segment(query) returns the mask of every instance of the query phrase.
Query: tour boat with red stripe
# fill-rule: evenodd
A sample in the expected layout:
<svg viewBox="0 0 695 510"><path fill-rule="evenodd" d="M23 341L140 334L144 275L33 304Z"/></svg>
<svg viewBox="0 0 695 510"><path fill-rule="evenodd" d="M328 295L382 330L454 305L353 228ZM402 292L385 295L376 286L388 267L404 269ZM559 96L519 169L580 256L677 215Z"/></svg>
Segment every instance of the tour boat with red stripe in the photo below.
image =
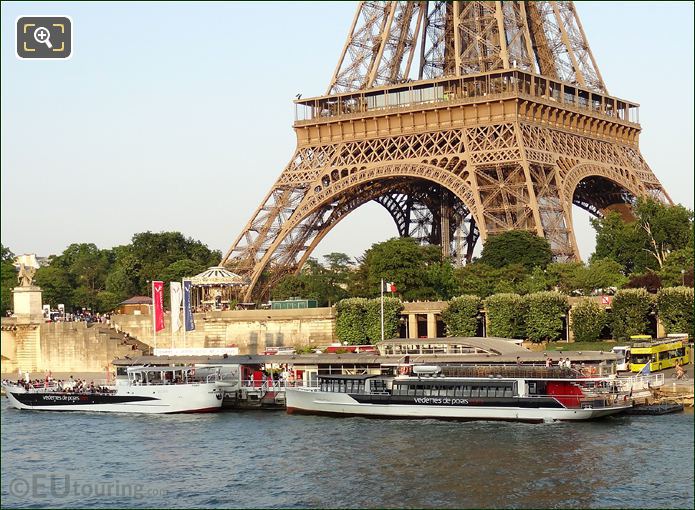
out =
<svg viewBox="0 0 695 510"><path fill-rule="evenodd" d="M400 376L363 375L319 375L318 387L309 388L286 388L287 412L293 413L368 416L373 417L457 419L462 420L497 420L535 422L586 420L617 414L633 406L631 396L615 379L579 377L577 373L570 370L560 371L550 377L534 376L532 371L513 368L509 370L495 369L499 374L492 373L484 377L444 375L440 366L416 366ZM449 373L458 367L443 367Z"/></svg>

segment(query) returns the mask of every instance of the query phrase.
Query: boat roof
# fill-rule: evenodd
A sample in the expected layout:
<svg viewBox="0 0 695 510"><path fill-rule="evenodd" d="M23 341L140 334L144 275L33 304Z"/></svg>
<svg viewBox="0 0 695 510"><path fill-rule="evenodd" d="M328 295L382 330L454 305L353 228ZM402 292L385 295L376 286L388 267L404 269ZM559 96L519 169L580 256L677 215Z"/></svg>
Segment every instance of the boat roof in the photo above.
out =
<svg viewBox="0 0 695 510"><path fill-rule="evenodd" d="M494 354L503 355L508 354L508 355L528 352L528 349L517 345L513 340L496 337L438 337L436 338L427 338L409 339L401 338L384 340L383 342L378 342L376 346L395 345L432 345L430 344L464 345L487 351Z"/></svg>
<svg viewBox="0 0 695 510"><path fill-rule="evenodd" d="M185 365L175 366L155 366L141 365L128 367L127 370L129 373L136 372L162 372L178 370L192 370L196 368L189 364ZM213 365L211 366L206 366L205 368L221 367L221 365Z"/></svg>
<svg viewBox="0 0 695 510"><path fill-rule="evenodd" d="M318 378L321 379L349 380L365 380L367 379L381 377L379 374L358 374L354 375L344 374L318 374Z"/></svg>
<svg viewBox="0 0 695 510"><path fill-rule="evenodd" d="M284 354L267 355L255 354L227 356L143 356L132 358L121 358L113 361L114 366L149 365L193 364L244 365L279 364L302 365L346 365L350 364L361 365L399 365L404 363L404 355L382 355L371 352L360 353ZM601 352L597 351L530 351L525 349L505 354L459 354L455 355L441 354L422 354L408 355L411 364L485 364L514 364L519 357L522 363L545 363L546 358L551 358L554 362L561 358L569 358L573 364L580 363L614 362L620 359L619 355L610 351Z"/></svg>

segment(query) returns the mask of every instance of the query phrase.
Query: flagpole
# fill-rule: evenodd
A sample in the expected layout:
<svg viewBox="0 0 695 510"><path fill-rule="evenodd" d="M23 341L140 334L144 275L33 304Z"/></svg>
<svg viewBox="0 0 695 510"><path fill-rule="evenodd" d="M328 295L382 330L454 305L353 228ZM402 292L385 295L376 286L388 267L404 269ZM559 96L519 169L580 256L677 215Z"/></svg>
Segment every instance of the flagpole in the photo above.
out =
<svg viewBox="0 0 695 510"><path fill-rule="evenodd" d="M381 330L381 341L383 344L384 338L384 281L382 277L381 281L380 294L380 308Z"/></svg>

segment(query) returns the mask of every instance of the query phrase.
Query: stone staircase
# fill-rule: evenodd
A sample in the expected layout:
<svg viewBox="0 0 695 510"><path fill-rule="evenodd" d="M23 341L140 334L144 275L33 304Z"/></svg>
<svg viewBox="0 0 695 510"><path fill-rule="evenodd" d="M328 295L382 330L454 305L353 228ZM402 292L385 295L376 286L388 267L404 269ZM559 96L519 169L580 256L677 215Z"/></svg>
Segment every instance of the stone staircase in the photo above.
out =
<svg viewBox="0 0 695 510"><path fill-rule="evenodd" d="M115 343L117 356L118 358L128 357L132 358L141 356L151 354L151 349L149 345L131 336L126 341L124 335L109 325L99 323L89 326L95 329L95 333L100 336L104 337L111 343Z"/></svg>

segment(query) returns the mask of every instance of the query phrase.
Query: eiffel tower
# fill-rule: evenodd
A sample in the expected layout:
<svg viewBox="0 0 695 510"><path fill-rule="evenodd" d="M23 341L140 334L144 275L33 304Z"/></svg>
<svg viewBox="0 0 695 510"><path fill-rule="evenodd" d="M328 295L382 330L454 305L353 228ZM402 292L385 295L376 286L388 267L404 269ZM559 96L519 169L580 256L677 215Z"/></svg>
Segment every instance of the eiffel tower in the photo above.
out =
<svg viewBox="0 0 695 510"><path fill-rule="evenodd" d="M579 260L572 219L573 203L597 217L614 208L627 216L636 197L649 195L668 203L672 202L644 160L637 145L640 132L638 104L609 95L572 2L546 1L361 1L325 96L295 100L297 149L221 262L249 279L245 298L266 297L269 289L285 275L299 270L327 233L352 211L372 200L382 205L393 218L400 235L441 246L443 255L460 264L471 259L477 240L511 229L525 229L549 240L556 261Z"/></svg>

